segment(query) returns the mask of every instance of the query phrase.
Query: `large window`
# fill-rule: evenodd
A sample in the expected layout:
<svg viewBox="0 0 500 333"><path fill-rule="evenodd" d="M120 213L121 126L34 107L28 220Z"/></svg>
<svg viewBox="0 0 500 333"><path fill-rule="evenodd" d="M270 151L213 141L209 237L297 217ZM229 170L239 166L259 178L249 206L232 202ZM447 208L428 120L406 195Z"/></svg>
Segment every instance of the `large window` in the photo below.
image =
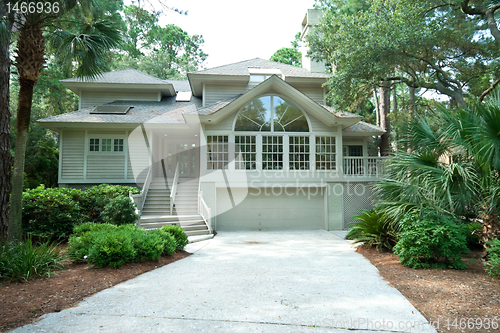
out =
<svg viewBox="0 0 500 333"><path fill-rule="evenodd" d="M262 170L283 170L283 136L262 136Z"/></svg>
<svg viewBox="0 0 500 333"><path fill-rule="evenodd" d="M316 136L316 170L332 170L336 169L336 154L335 137L325 136Z"/></svg>
<svg viewBox="0 0 500 333"><path fill-rule="evenodd" d="M238 170L256 170L256 136L235 136L236 152L237 157L235 163L235 168Z"/></svg>
<svg viewBox="0 0 500 333"><path fill-rule="evenodd" d="M239 113L235 123L235 131L273 132L309 132L309 128L306 117L298 108L291 103L277 96L264 96L254 100L245 106Z"/></svg>
<svg viewBox="0 0 500 333"><path fill-rule="evenodd" d="M309 157L310 159L310 151L309 136L289 136L289 170L309 170L310 168Z"/></svg>
<svg viewBox="0 0 500 333"><path fill-rule="evenodd" d="M218 135L220 136L207 136L207 169L211 170L222 169L227 169L229 161L228 142L228 136Z"/></svg>

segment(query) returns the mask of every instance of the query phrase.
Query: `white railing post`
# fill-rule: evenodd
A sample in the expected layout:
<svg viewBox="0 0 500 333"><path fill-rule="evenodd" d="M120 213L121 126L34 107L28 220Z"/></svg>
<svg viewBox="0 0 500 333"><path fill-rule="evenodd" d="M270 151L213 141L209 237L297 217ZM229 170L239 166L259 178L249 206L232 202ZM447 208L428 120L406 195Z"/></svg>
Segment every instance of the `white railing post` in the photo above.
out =
<svg viewBox="0 0 500 333"><path fill-rule="evenodd" d="M177 188L177 184L179 177L179 161L176 166L176 168L173 180L172 185L170 196L170 214L173 215L173 211L174 203L176 195Z"/></svg>

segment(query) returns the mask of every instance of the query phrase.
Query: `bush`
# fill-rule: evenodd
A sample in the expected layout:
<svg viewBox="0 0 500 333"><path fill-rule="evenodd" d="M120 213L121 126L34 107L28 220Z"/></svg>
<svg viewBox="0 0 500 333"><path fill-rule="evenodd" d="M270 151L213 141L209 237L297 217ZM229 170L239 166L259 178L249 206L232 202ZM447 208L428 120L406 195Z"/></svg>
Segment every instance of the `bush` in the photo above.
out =
<svg viewBox="0 0 500 333"><path fill-rule="evenodd" d="M134 247L133 240L133 234L128 230L122 230L118 228L116 231L110 232L102 231L94 232L90 232L92 239L92 245L89 251L87 260L97 268L109 266L116 268L120 267L127 262L133 261L135 259L137 251Z"/></svg>
<svg viewBox="0 0 500 333"><path fill-rule="evenodd" d="M162 239L163 243L163 254L171 256L175 251L177 246L177 244L175 238L169 233L164 230L160 229L155 229L147 232L150 234L155 234L159 236Z"/></svg>
<svg viewBox="0 0 500 333"><path fill-rule="evenodd" d="M485 271L491 276L496 278L500 278L500 240L496 238L486 243L488 245L487 252L487 261L484 263L485 267Z"/></svg>
<svg viewBox="0 0 500 333"><path fill-rule="evenodd" d="M363 243L364 246L369 247L375 246L380 253L384 247L390 250L396 243L396 232L383 213L375 209L368 211L364 210L361 215L355 216L352 218L359 220L351 223L352 226L346 236L346 239L353 240L354 244Z"/></svg>
<svg viewBox="0 0 500 333"><path fill-rule="evenodd" d="M181 250L185 249L184 248L188 243L188 237L184 230L184 229L179 226L175 225L167 225L160 228L160 229L172 235L174 238L176 242L176 249Z"/></svg>
<svg viewBox="0 0 500 333"><path fill-rule="evenodd" d="M34 189L23 192L23 208L22 225L24 232L34 236L52 239L67 238L72 232L74 226L82 221L81 209L78 203L74 201L70 195L61 191L57 188L46 188L42 185Z"/></svg>
<svg viewBox="0 0 500 333"><path fill-rule="evenodd" d="M116 230L117 226L115 225L110 224L106 223L101 223L85 222L85 223L78 225L75 226L73 230L73 234L72 236L76 235L77 236L81 235L87 232L104 231L112 231Z"/></svg>
<svg viewBox="0 0 500 333"><path fill-rule="evenodd" d="M101 213L102 219L105 223L109 223L117 225L128 224L134 224L139 217L135 211L135 203L132 202L129 197L122 196L118 196L110 201L104 208L103 212Z"/></svg>
<svg viewBox="0 0 500 333"><path fill-rule="evenodd" d="M30 237L26 240L17 242L0 242L0 279L9 279L15 281L27 281L36 276L41 277L46 276L50 276L51 272L61 269L65 258L60 252L55 243L46 242L38 245L34 245Z"/></svg>
<svg viewBox="0 0 500 333"><path fill-rule="evenodd" d="M399 257L401 264L414 268L446 268L465 269L465 264L461 259L463 255L469 251L466 245L466 237L463 231L463 227L457 223L460 221L451 216L446 216L440 215L434 212L427 212L419 216L415 214L409 215L400 221L403 231L398 234L398 243L393 247L394 253Z"/></svg>
<svg viewBox="0 0 500 333"><path fill-rule="evenodd" d="M158 260L162 254L164 250L164 242L161 236L155 233L151 233L147 232L143 229L137 228L133 237L133 245L136 250L136 256L135 260L141 262L147 260Z"/></svg>
<svg viewBox="0 0 500 333"><path fill-rule="evenodd" d="M472 250L473 249L478 249L483 247L480 241L479 236L480 233L482 229L482 224L479 222L471 222L473 223L468 223L464 225L464 230L466 237L466 239L467 247Z"/></svg>
<svg viewBox="0 0 500 333"><path fill-rule="evenodd" d="M129 190L136 194L140 191L134 187L116 185L100 184L100 185L91 187L81 192L80 197L74 199L79 201L83 212L85 212L87 221L91 221L99 223L103 221L101 214L104 210L106 205L110 203L114 199L118 197L129 197Z"/></svg>

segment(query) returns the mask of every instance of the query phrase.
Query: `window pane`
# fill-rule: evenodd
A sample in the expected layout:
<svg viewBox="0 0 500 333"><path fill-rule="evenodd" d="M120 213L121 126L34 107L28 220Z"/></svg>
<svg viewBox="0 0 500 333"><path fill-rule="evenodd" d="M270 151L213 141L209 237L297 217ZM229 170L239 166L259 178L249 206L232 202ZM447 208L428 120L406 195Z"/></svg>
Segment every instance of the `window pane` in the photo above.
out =
<svg viewBox="0 0 500 333"><path fill-rule="evenodd" d="M89 151L99 151L99 139L90 139L90 146Z"/></svg>
<svg viewBox="0 0 500 333"><path fill-rule="evenodd" d="M279 170L283 169L283 136L262 136L262 154L263 170Z"/></svg>
<svg viewBox="0 0 500 333"><path fill-rule="evenodd" d="M207 169L211 170L222 169L227 169L229 161L228 144L228 136L207 136Z"/></svg>
<svg viewBox="0 0 500 333"><path fill-rule="evenodd" d="M307 120L301 111L297 107L290 103L277 96L273 96L274 114L274 131L279 132L308 132L309 130Z"/></svg>
<svg viewBox="0 0 500 333"><path fill-rule="evenodd" d="M307 170L310 168L309 157L310 159L310 154L309 137L301 136L295 137L291 136L289 139L289 166L290 170Z"/></svg>
<svg viewBox="0 0 500 333"><path fill-rule="evenodd" d="M114 139L114 151L117 152L122 152L123 150L123 139Z"/></svg>
<svg viewBox="0 0 500 333"><path fill-rule="evenodd" d="M327 136L323 137L316 137L316 170L336 170L336 156L335 137L330 137Z"/></svg>
<svg viewBox="0 0 500 333"><path fill-rule="evenodd" d="M256 136L235 136L236 150L236 157L235 166L237 170L256 170Z"/></svg>
<svg viewBox="0 0 500 333"><path fill-rule="evenodd" d="M102 139L102 151L111 151L111 141L113 140L109 139Z"/></svg>
<svg viewBox="0 0 500 333"><path fill-rule="evenodd" d="M235 125L235 131L271 131L271 96L265 96L260 98L253 101L245 106L238 116Z"/></svg>

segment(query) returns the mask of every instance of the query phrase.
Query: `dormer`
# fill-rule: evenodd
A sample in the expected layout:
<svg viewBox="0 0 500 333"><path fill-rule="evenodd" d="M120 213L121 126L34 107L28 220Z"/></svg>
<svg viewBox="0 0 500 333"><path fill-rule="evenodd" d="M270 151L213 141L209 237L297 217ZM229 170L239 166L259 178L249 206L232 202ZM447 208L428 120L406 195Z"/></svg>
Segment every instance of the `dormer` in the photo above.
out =
<svg viewBox="0 0 500 333"><path fill-rule="evenodd" d="M163 97L171 97L176 95L176 91L172 83L154 77L134 69L126 69L105 73L93 79L79 78L66 79L60 81L65 87L76 93L79 97L79 109L100 105L118 100L129 101L161 101Z"/></svg>

